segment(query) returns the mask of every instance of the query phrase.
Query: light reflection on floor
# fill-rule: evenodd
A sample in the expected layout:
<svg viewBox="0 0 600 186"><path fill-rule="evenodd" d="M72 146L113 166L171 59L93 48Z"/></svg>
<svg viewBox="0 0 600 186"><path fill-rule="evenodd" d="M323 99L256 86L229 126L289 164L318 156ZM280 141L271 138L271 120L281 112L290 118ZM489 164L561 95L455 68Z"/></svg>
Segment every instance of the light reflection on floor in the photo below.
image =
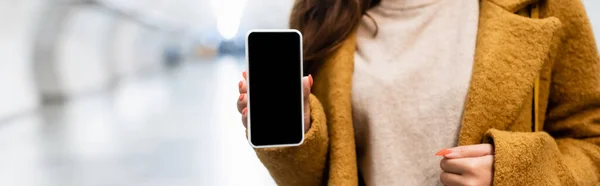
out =
<svg viewBox="0 0 600 186"><path fill-rule="evenodd" d="M242 185L275 185L266 170L258 160L246 140L235 103L238 96L237 87L244 65L238 59L225 57L213 62L191 62L177 68L158 74L125 80L113 91L77 99L65 104L47 105L37 113L0 124L0 186L127 186L132 185L143 186Z"/></svg>

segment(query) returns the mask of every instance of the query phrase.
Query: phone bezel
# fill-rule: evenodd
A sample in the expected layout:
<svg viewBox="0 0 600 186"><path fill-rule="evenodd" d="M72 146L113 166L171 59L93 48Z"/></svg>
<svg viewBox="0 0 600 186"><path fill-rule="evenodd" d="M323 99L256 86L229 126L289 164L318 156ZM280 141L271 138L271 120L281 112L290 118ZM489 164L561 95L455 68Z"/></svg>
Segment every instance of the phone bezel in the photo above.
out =
<svg viewBox="0 0 600 186"><path fill-rule="evenodd" d="M246 61L247 81L247 94L248 98L247 109L248 107L247 118L248 142L253 148L261 148L284 147L299 146L303 143L305 139L304 124L304 109L305 105L303 100L304 96L303 84L302 80L303 76L303 55L302 51L303 47L303 35L298 30L292 29L252 29L246 33L245 48ZM249 64L248 41L249 36L253 33L289 33L291 32L295 33L299 35L300 43L299 50L300 48L300 61L299 65L300 67L300 71L299 75L301 80L300 87L301 92L300 97L302 110L301 117L301 124L302 126L300 131L302 135L301 139L299 143L289 144L267 145L256 145L252 143L251 120L251 113L250 92L250 84L251 73L249 69Z"/></svg>

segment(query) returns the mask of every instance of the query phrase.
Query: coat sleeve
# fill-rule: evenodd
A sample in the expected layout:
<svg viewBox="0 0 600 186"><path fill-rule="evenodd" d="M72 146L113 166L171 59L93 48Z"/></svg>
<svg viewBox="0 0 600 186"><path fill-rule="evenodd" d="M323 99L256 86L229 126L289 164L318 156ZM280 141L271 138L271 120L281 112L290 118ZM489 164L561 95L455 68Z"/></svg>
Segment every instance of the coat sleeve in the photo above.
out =
<svg viewBox="0 0 600 186"><path fill-rule="evenodd" d="M563 34L554 60L548 105L543 131L534 133L510 132L491 129L487 132L486 139L494 144L495 150L494 177L493 185L497 186L510 185L542 185L546 186L559 185L597 185L600 181L600 61L590 24L582 4L580 0L549 0L541 4L544 9L541 13L559 18L563 26Z"/></svg>
<svg viewBox="0 0 600 186"><path fill-rule="evenodd" d="M297 185L301 186L314 185L322 185L328 147L328 134L325 113L322 106L316 96L311 94L309 100L310 103L311 127L305 135L305 140L300 146L294 147L267 148L261 149L255 149L257 155L260 160L268 170L270 174L278 185Z"/></svg>

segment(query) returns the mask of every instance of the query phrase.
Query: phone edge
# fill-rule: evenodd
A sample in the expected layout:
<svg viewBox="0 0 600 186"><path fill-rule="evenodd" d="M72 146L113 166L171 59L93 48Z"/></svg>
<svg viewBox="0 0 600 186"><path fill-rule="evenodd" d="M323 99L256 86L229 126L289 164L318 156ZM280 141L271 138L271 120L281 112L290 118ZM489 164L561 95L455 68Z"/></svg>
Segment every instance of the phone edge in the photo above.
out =
<svg viewBox="0 0 600 186"><path fill-rule="evenodd" d="M302 145L305 139L305 134L304 130L305 126L304 111L305 107L303 99L304 97L303 84L302 80L303 76L303 36L301 32L295 29L250 29L246 34L245 44L245 48L247 80L247 90L248 101L247 106L248 110L247 117L247 130L248 140L247 140L251 147L256 149L261 148L285 147L289 147L298 146ZM297 33L300 37L300 64L299 62L300 68L300 77L301 81L300 86L301 93L300 95L302 115L301 120L302 120L301 125L302 125L301 132L302 136L300 142L291 144L271 145L253 145L251 138L251 116L250 107L251 105L249 97L250 97L250 83L251 71L250 73L249 68L248 37L254 32L293 32Z"/></svg>

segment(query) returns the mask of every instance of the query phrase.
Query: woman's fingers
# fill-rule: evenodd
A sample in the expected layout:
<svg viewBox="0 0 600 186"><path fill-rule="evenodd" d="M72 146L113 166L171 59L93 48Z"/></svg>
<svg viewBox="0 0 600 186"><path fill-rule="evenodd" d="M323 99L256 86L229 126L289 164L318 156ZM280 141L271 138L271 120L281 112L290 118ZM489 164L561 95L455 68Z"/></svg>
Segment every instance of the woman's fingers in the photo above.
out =
<svg viewBox="0 0 600 186"><path fill-rule="evenodd" d="M462 146L448 149L444 149L436 153L436 156L445 156L440 162L440 167L444 172L440 175L440 179L443 184L448 186L457 185L491 185L492 181L493 172L494 150L492 144L480 144L476 145Z"/></svg>
<svg viewBox="0 0 600 186"><path fill-rule="evenodd" d="M439 152L445 151L444 152L443 156L446 158L460 158L475 157L479 157L489 155L494 155L494 149L492 145L490 144L478 144L474 145L460 146L448 149L445 149Z"/></svg>
<svg viewBox="0 0 600 186"><path fill-rule="evenodd" d="M247 93L247 81L245 80L241 80L238 84L239 89L239 93L241 94L243 93Z"/></svg>
<svg viewBox="0 0 600 186"><path fill-rule="evenodd" d="M247 104L248 98L247 94L243 93L239 95L237 102L237 108L240 113L242 113L242 110L247 107Z"/></svg>
<svg viewBox="0 0 600 186"><path fill-rule="evenodd" d="M247 114L248 109L246 108L245 107L242 111L242 122L244 127L247 128L247 121L248 123L247 119L247 116L248 112Z"/></svg>
<svg viewBox="0 0 600 186"><path fill-rule="evenodd" d="M246 78L247 79L246 71L243 71L242 73L243 79L239 81L238 86L240 95L239 96L237 102L237 108L240 113L242 113L242 110L247 107L247 84Z"/></svg>
<svg viewBox="0 0 600 186"><path fill-rule="evenodd" d="M440 175L440 180L444 186L461 186L463 185L462 180L465 179L461 177L463 176L457 174L445 172L442 172Z"/></svg>
<svg viewBox="0 0 600 186"><path fill-rule="evenodd" d="M470 158L450 159L445 158L441 163L441 166L443 171L440 176L440 181L445 185L449 186L480 185L484 186L492 185L493 170L493 155L486 155L486 156Z"/></svg>
<svg viewBox="0 0 600 186"><path fill-rule="evenodd" d="M481 175L488 176L487 172L491 174L493 166L494 156L492 155L486 155L486 156L467 158L459 158L457 159L445 158L440 161L440 166L443 171L453 173L464 175L466 174L471 175Z"/></svg>
<svg viewBox="0 0 600 186"><path fill-rule="evenodd" d="M440 161L440 168L445 172L457 174L463 174L468 168L466 164L469 164L472 160L468 158L456 159L451 159L445 158Z"/></svg>
<svg viewBox="0 0 600 186"><path fill-rule="evenodd" d="M237 108L240 113L242 112L242 109L246 108L247 104L247 88L247 84L245 80L241 80L238 84L240 94L237 101Z"/></svg>
<svg viewBox="0 0 600 186"><path fill-rule="evenodd" d="M303 90L304 100L307 101L308 101L309 96L311 92L312 81L312 77L310 74L309 76L303 77L302 80L303 86Z"/></svg>
<svg viewBox="0 0 600 186"><path fill-rule="evenodd" d="M312 83L313 85L313 80L311 75L310 75L306 77L303 77L303 82L302 80L303 86L304 106L304 132L306 133L310 128L311 121L310 114L310 104L309 99L311 91Z"/></svg>
<svg viewBox="0 0 600 186"><path fill-rule="evenodd" d="M240 94L245 93L247 93L247 75L246 71L243 71L242 74L243 79L238 83L239 91Z"/></svg>
<svg viewBox="0 0 600 186"><path fill-rule="evenodd" d="M247 103L248 98L247 93L247 72L243 70L242 74L243 78L238 84L239 91L240 95L238 98L237 103L237 107L242 116L242 122L244 127L247 128L247 116L248 112Z"/></svg>

